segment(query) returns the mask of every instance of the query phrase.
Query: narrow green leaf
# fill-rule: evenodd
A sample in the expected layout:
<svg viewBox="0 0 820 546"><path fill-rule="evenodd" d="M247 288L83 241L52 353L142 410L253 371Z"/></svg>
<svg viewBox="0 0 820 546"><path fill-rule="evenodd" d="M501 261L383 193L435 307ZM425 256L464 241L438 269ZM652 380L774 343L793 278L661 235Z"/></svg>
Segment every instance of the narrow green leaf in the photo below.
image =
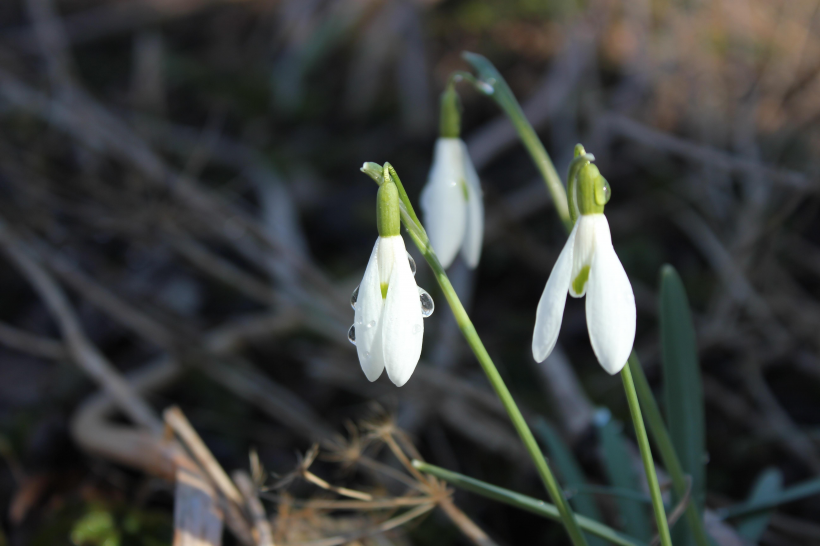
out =
<svg viewBox="0 0 820 546"><path fill-rule="evenodd" d="M560 522L561 518L557 508L552 504L509 490L417 460L412 460L413 466L423 472L430 474L464 490L507 504L549 519ZM585 531L607 540L613 544L624 546L645 546L645 542L619 532L603 524L581 515L575 515L575 519L579 527Z"/></svg>
<svg viewBox="0 0 820 546"><path fill-rule="evenodd" d="M641 492L632 464L622 432L623 428L622 424L610 417L608 410L601 410L596 420L598 425L606 472L612 486L617 488ZM652 537L651 527L645 504L641 501L618 496L615 500L619 511L624 530L629 534L647 541Z"/></svg>
<svg viewBox="0 0 820 546"><path fill-rule="evenodd" d="M805 498L811 496L820 495L820 478L815 478L783 490L778 494L765 499L750 500L743 503L724 508L717 511L719 516L725 519L734 518L757 513L768 510L777 506Z"/></svg>
<svg viewBox="0 0 820 546"><path fill-rule="evenodd" d="M533 430L536 436L546 445L548 457L553 461L561 478L565 491L579 490L587 487L587 482L584 474L568 446L564 442L553 428L547 421L539 417L535 421ZM568 500L577 513L585 516L593 520L599 521L603 519L594 498L588 495L574 495ZM595 537L587 537L590 546L601 546L604 541Z"/></svg>
<svg viewBox="0 0 820 546"><path fill-rule="evenodd" d="M705 499L705 435L703 393L694 328L686 293L679 275L671 265L664 265L661 270L660 293L660 322L664 393L667 421L672 442L684 472L691 477L691 498L698 511L702 515ZM676 525L673 530L673 541L680 546L695 544L690 528L683 525Z"/></svg>
<svg viewBox="0 0 820 546"><path fill-rule="evenodd" d="M764 501L776 497L782 490L782 474L777 468L768 468L759 476L748 499L749 502ZM773 513L773 509L768 511L761 512L748 516L739 520L736 526L738 533L743 537L753 543L757 543L766 528Z"/></svg>

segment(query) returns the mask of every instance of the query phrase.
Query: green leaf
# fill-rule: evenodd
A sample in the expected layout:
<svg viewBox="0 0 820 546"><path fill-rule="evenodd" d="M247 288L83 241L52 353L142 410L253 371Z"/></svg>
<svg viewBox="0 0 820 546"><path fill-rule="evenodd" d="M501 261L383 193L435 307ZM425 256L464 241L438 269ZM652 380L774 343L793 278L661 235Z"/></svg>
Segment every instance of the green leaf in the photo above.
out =
<svg viewBox="0 0 820 546"><path fill-rule="evenodd" d="M705 500L705 435L703 394L694 327L685 290L678 274L671 265L664 265L661 270L660 305L661 357L663 368L663 381L667 421L672 442L684 472L691 477L691 498L698 510L698 514L702 514ZM673 541L680 546L694 544L692 533L686 525L676 525L673 530Z"/></svg>
<svg viewBox="0 0 820 546"><path fill-rule="evenodd" d="M548 456L554 463L561 477L565 491L579 490L587 487L587 482L584 473L570 450L562 440L556 431L543 418L538 417L534 424L534 433L546 446ZM602 521L603 519L594 498L588 495L574 495L568 500L577 513L597 521ZM595 537L587 537L590 546L600 546L605 543L600 539Z"/></svg>
<svg viewBox="0 0 820 546"><path fill-rule="evenodd" d="M777 468L768 468L759 476L748 499L749 502L764 501L777 497L782 490L782 474ZM751 515L738 521L736 527L739 534L751 542L757 543L766 528L773 513L773 509Z"/></svg>
<svg viewBox="0 0 820 546"><path fill-rule="evenodd" d="M688 489L687 480L656 401L639 361L633 350L628 361L628 365L633 376L644 417L657 447L661 458L666 469L669 473L674 489L679 496L685 496ZM686 510L686 519L698 546L710 546L711 543L705 531L701 517L696 506L691 503L687 503Z"/></svg>
<svg viewBox="0 0 820 546"><path fill-rule="evenodd" d="M734 518L762 512L781 505L815 495L820 495L820 478L815 478L783 490L778 494L765 499L750 500L743 503L724 508L717 511L719 516L725 519Z"/></svg>
<svg viewBox="0 0 820 546"><path fill-rule="evenodd" d="M423 472L430 474L464 490L507 504L549 519L560 522L561 518L555 505L512 491L491 484L417 460L412 460L413 466ZM620 546L645 546L645 542L619 532L603 524L581 515L575 515L575 520L581 529Z"/></svg>
<svg viewBox="0 0 820 546"><path fill-rule="evenodd" d="M621 423L610 418L608 410L601 410L595 420L598 425L606 472L612 486L621 489L642 492L637 478L634 471L625 440L622 433L623 427ZM627 533L647 541L653 537L645 503L638 500L621 496L615 498L623 527Z"/></svg>

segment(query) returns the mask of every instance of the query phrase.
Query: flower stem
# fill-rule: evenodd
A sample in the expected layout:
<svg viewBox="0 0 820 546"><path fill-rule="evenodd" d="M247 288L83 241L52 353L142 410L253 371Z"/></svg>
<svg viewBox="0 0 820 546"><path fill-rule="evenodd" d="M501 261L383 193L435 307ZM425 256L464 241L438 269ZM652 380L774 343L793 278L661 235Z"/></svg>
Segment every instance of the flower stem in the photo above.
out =
<svg viewBox="0 0 820 546"><path fill-rule="evenodd" d="M535 465L536 469L560 515L567 532L575 546L587 546L587 542L578 525L576 519L530 429L485 347L438 259L404 189L395 169L389 164L385 164L385 177L390 176L398 187L400 199L404 205L401 216L408 233L430 266L445 298L450 306L457 324L509 416L524 445Z"/></svg>
<svg viewBox="0 0 820 546"><path fill-rule="evenodd" d="M522 142L531 156L544 181L552 197L555 208L561 220L569 232L573 226L567 202L567 195L563 184L546 150L503 77L489 60L482 56L474 53L464 52L461 56L475 68L479 75L479 79L471 78L463 78L473 84L477 90L493 99L504 111L514 126Z"/></svg>
<svg viewBox="0 0 820 546"><path fill-rule="evenodd" d="M622 368L621 374L631 415L634 425L638 444L650 492L656 523L662 546L672 546L670 533L656 473L650 446L635 386L629 366Z"/></svg>
<svg viewBox="0 0 820 546"><path fill-rule="evenodd" d="M687 489L686 476L665 425L658 406L637 356L633 350L627 365L634 377L634 381L639 400L643 407L649 429L662 461L670 476L675 493L681 498L685 498ZM695 542L698 546L710 546L710 542L703 526L697 505L693 502L689 502L686 507L686 517L693 534Z"/></svg>

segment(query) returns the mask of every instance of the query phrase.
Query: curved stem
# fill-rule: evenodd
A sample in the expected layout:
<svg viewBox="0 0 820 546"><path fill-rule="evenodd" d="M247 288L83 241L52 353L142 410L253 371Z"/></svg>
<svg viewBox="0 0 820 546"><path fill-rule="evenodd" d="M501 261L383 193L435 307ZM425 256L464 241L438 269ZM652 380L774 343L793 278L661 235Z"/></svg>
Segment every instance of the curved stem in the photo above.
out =
<svg viewBox="0 0 820 546"><path fill-rule="evenodd" d="M662 546L672 546L671 538L665 511L646 430L643 420L636 390L628 364L622 369L621 374L631 415L634 425L638 444L650 492L656 523Z"/></svg>
<svg viewBox="0 0 820 546"><path fill-rule="evenodd" d="M462 57L476 69L481 79L464 79L473 83L477 90L493 99L505 112L517 131L522 142L529 153L546 184L548 190L552 197L555 208L561 220L568 231L572 229L573 225L567 203L567 195L563 184L552 162L550 157L505 80L490 61L480 55L464 51Z"/></svg>
<svg viewBox="0 0 820 546"><path fill-rule="evenodd" d="M577 524L576 519L530 429L479 336L431 245L424 229L418 218L394 168L386 162L385 169L397 186L403 206L401 216L408 233L432 269L439 286L453 313L457 324L509 416L516 430L535 465L536 469L559 513L569 536L575 546L587 546L586 540Z"/></svg>

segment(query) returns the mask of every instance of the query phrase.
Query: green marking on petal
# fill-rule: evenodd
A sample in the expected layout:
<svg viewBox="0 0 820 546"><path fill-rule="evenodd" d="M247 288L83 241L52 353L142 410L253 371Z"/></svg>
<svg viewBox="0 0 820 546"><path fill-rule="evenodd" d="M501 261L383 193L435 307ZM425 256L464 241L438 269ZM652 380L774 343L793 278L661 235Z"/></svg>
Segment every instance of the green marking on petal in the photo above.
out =
<svg viewBox="0 0 820 546"><path fill-rule="evenodd" d="M469 189L464 179L463 179L459 182L461 183L461 187L463 194L464 200L467 201L469 200Z"/></svg>
<svg viewBox="0 0 820 546"><path fill-rule="evenodd" d="M388 290L388 283L381 283L380 285L382 297L384 299L386 299L387 294Z"/></svg>
<svg viewBox="0 0 820 546"><path fill-rule="evenodd" d="M581 294L589 278L590 266L584 266L579 273L575 278L572 283L573 290L577 294Z"/></svg>

